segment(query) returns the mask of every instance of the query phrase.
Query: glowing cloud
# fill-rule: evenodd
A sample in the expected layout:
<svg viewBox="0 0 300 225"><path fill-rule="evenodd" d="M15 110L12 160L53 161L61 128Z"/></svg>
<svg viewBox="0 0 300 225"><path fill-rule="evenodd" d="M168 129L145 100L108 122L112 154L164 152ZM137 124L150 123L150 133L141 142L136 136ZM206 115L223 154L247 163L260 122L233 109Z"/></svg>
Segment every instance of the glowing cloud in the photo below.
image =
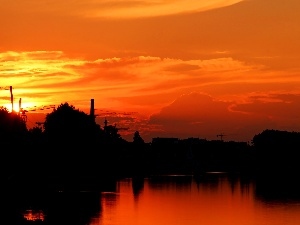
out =
<svg viewBox="0 0 300 225"><path fill-rule="evenodd" d="M244 0L189 0L188 2L184 0L158 0L154 1L146 0L101 0L103 1L95 0L75 1L69 0L61 1L55 0L50 2L48 1L42 2L37 0L25 1L16 0L14 6L5 2L3 3L3 7L9 9L14 8L15 11L19 11L32 13L34 12L61 13L77 15L82 15L90 17L113 18L126 18L149 17L177 14L193 12L202 11L223 7L235 4Z"/></svg>
<svg viewBox="0 0 300 225"><path fill-rule="evenodd" d="M251 125L244 121L250 121L253 125L256 118L259 124L265 125L282 115L281 122L290 115L283 110L278 110L282 106L287 107L292 100L290 96L299 96L300 91L296 84L300 84L300 80L297 71L273 71L260 65L246 63L229 57L225 58L219 58L187 60L147 56L116 58L107 58L91 60L67 57L63 52L57 51L10 52L0 53L0 77L2 86L13 86L15 102L21 97L24 106L41 108L46 105L58 105L66 101L83 110L88 111L91 97L95 99L96 112L103 113L102 109L114 112L123 112L108 116L115 122L119 122L121 126L140 127L141 133L150 135L149 129L160 133L167 129L169 135L176 121L183 126L187 123L193 128L194 133L198 132L201 126L212 127L210 133L214 133L224 125L224 130L233 128L233 122L239 130L239 124ZM0 90L0 104L7 106L10 101L9 90ZM267 111L265 107L276 108L277 114ZM139 113L124 116L127 111L133 111ZM151 115L151 124L147 123L147 117ZM202 132L209 131L204 127ZM226 120L219 119L223 116ZM294 110L294 104L290 111ZM199 94L188 94L192 92ZM267 105L262 101L267 101Z"/></svg>
<svg viewBox="0 0 300 225"><path fill-rule="evenodd" d="M148 107L148 111L155 111L162 106L171 102L178 96L189 91L200 91L216 95L223 95L221 86L228 96L233 89L235 94L244 92L246 86L251 84L286 83L299 82L299 77L294 74L284 74L268 72L262 65L253 65L229 58L221 58L202 60L186 60L145 56L122 58L113 58L90 60L68 58L60 51L37 51L35 52L8 52L0 53L1 61L0 75L3 86L14 86L16 96L28 97L33 100L50 104L59 104L65 101L73 101L77 105L87 101L93 96L104 105L114 108L140 107L142 104L144 109ZM152 99L161 99L155 101Z"/></svg>
<svg viewBox="0 0 300 225"><path fill-rule="evenodd" d="M125 18L148 17L161 16L168 15L201 11L228 6L242 1L244 0L209 0L211 1L203 0L192 0L188 1L182 0L171 0L165 1L161 0L155 1L144 0L144 1L139 0L131 1L117 0L112 1L107 1L95 2L95 9L87 12L87 16L94 16L106 18Z"/></svg>

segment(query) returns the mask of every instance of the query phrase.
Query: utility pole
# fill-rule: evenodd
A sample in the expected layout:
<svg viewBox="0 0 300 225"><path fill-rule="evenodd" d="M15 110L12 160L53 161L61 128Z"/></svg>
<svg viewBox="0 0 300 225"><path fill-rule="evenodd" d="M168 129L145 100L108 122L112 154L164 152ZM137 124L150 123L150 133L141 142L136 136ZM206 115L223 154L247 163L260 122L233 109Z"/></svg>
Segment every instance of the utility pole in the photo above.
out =
<svg viewBox="0 0 300 225"><path fill-rule="evenodd" d="M10 86L11 102L12 108L11 112L15 111L14 110L13 96L12 90L12 86Z"/></svg>

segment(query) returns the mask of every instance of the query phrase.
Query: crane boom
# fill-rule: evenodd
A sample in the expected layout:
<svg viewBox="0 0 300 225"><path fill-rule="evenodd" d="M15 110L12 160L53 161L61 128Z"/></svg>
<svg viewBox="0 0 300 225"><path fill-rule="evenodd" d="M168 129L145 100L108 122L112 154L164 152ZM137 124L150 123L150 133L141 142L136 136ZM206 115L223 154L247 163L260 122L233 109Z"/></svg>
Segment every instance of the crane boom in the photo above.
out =
<svg viewBox="0 0 300 225"><path fill-rule="evenodd" d="M220 137L221 141L223 141L223 137L226 136L225 134L221 133L222 134L218 134L217 137Z"/></svg>

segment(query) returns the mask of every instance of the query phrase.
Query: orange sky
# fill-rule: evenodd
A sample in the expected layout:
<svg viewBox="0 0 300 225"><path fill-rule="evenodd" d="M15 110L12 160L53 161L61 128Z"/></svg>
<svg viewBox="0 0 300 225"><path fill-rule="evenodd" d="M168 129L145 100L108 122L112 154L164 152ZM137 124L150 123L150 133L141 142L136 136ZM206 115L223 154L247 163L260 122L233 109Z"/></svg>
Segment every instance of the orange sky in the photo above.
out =
<svg viewBox="0 0 300 225"><path fill-rule="evenodd" d="M16 106L20 97L24 107L39 107L68 102L88 113L91 98L95 99L97 121L103 125L103 117L108 117L110 123L116 123L120 127L129 127L128 134L124 134L125 139L132 140L134 130L139 130L143 138L148 142L153 137L197 137L209 139L217 139L217 134L225 133L224 140L250 141L254 135L265 129L277 129L293 131L300 131L300 13L300 1L296 0L201 0L132 1L118 0L104 1L100 0L64 1L16 0L12 1L0 0L0 88L12 85ZM0 90L0 105L10 107L10 96L8 90ZM35 120L33 115L28 115L29 119L28 126L32 126Z"/></svg>

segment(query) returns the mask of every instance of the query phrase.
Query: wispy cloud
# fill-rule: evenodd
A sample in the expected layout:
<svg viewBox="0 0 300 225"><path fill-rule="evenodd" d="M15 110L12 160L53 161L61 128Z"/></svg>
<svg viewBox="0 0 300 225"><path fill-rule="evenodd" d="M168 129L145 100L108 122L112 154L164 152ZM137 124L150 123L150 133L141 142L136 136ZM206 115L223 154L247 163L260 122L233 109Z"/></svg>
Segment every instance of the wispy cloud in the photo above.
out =
<svg viewBox="0 0 300 225"><path fill-rule="evenodd" d="M25 95L29 92L31 97L35 94L47 93L50 101L50 92L57 101L62 100L62 95L66 98L81 100L92 94L102 99L105 104L122 104L121 101L126 98L138 98L142 96L146 99L151 96L157 97L161 94L171 93L175 96L181 93L183 89L196 90L201 90L208 93L218 86L226 86L235 85L236 91L245 89L240 84L278 83L283 82L289 83L296 82L300 82L299 77L292 73L288 74L283 74L266 71L264 67L260 65L253 65L229 58L219 58L203 60L186 60L145 56L122 58L111 58L92 60L79 59L66 57L63 52L55 51L37 51L35 52L6 52L0 53L1 62L0 75L4 86L14 86L16 93ZM58 98L54 97L58 94L63 94ZM80 96L75 95L80 92Z"/></svg>
<svg viewBox="0 0 300 225"><path fill-rule="evenodd" d="M74 60L65 58L62 52L57 51L35 51L33 52L8 52L0 53L1 62L2 66L0 70L0 78L5 79L4 83L7 85L15 84L16 86L20 85L29 87L35 85L37 86L46 83L52 83L67 82L72 76L71 80L78 76L78 74L72 73L74 72L68 69L68 65L77 65L85 63L79 60Z"/></svg>
<svg viewBox="0 0 300 225"><path fill-rule="evenodd" d="M187 2L184 0L170 0L166 1L160 0L156 1L142 0L133 0L129 1L125 0L115 0L113 1L103 1L99 3L94 4L94 9L88 9L86 16L92 16L106 18L125 18L148 17L161 16L168 15L201 11L209 10L212 9L231 5L243 1L241 0L212 0L208 1L204 0L191 0Z"/></svg>
<svg viewBox="0 0 300 225"><path fill-rule="evenodd" d="M86 16L90 17L113 18L126 18L149 17L160 16L184 13L202 11L228 6L242 1L244 0L189 0L188 2L184 0L158 0L154 1L146 0L101 0L103 1L95 0L75 1L69 0L61 1L57 0L51 1L37 1L39 0L24 1L16 0L14 5L3 2L3 7L10 9L14 8L15 11L20 11L30 13L38 12L39 13L61 13Z"/></svg>

